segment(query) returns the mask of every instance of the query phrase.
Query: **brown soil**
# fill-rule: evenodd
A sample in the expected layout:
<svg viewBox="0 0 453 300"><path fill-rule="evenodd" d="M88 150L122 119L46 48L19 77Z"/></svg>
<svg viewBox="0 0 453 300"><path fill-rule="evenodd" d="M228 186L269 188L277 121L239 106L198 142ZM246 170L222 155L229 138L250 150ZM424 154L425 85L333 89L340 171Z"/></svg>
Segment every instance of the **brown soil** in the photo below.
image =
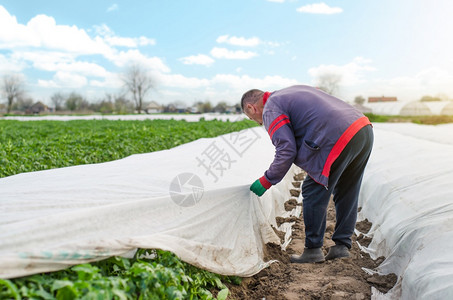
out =
<svg viewBox="0 0 453 300"><path fill-rule="evenodd" d="M301 254L304 248L304 223L302 218L277 218L277 224L284 222L294 222L292 240L288 247L286 252L281 250L279 245L266 244L266 260L276 260L280 262L274 263L254 276L243 279L241 285L229 285L230 293L229 299L265 299L269 300L276 299L280 300L291 299L371 299L371 285L385 293L395 285L397 278L395 274L383 276L375 275L368 275L362 268L374 269L383 261L383 257L373 261L369 255L361 251L355 242L358 240L361 245L367 246L371 240L362 236L358 238L354 235L350 258L345 258L314 264L291 264L288 257L292 254ZM323 250L326 255L329 247L335 245L331 240L335 224L335 210L331 200L328 210L327 225ZM367 233L372 225L367 220L357 223L356 227L360 232ZM289 210L298 205L296 199L292 198L287 201L285 208ZM296 183L304 178L299 174L295 176ZM279 237L283 240L284 234L274 229ZM300 190L296 192L291 189L291 194L296 198Z"/></svg>

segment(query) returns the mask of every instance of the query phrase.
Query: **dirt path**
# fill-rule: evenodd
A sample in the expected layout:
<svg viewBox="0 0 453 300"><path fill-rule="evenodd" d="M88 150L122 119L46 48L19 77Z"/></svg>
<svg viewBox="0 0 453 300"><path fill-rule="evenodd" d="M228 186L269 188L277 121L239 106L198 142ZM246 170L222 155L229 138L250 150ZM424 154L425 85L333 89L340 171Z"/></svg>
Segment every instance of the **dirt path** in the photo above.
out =
<svg viewBox="0 0 453 300"><path fill-rule="evenodd" d="M362 267L373 269L382 262L384 258L380 258L375 261L370 258L368 254L361 252L356 243L357 237L353 235L353 245L350 258L344 258L317 264L293 264L289 262L289 255L302 253L304 246L304 226L302 218L293 218L287 221L297 221L293 228L293 239L285 252L280 250L280 246L274 245L267 245L267 255L266 260L275 259L280 260L251 278L244 278L241 286L229 286L231 293L229 299L281 299L371 299L371 285L382 292L386 292L393 287L397 279L394 274L385 276L369 275L363 271ZM328 248L334 244L331 240L335 224L335 210L331 200L328 211L326 235L323 250L326 254ZM295 183L296 189L290 192L295 197L290 199L285 203L285 209L290 210L297 203L296 198L300 190L300 185L303 175L295 175ZM356 224L357 230L366 233L372 225L365 221ZM362 236L359 241L361 245L367 246L371 242ZM277 223L285 221L280 219Z"/></svg>

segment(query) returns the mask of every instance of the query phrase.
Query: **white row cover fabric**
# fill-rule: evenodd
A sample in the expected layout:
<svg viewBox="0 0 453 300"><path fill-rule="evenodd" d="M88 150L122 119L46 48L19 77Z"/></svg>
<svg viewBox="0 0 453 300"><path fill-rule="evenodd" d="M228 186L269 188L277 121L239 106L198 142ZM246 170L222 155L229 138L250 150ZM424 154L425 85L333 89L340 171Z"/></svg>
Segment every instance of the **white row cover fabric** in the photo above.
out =
<svg viewBox="0 0 453 300"><path fill-rule="evenodd" d="M157 120L155 119L164 120L185 120L189 122L196 122L203 118L208 121L210 120L233 121L239 121L246 118L244 114L227 114L215 113L193 114L182 114L143 114L121 115L98 115L94 114L90 115L58 115L36 116L14 116L2 117L0 119L24 121L38 121L43 120L60 121L83 120Z"/></svg>
<svg viewBox="0 0 453 300"><path fill-rule="evenodd" d="M285 211L284 202L291 198L289 191L292 186L293 175L301 170L294 166L282 182L270 189L263 197L259 198L249 191L250 184L262 175L273 159L274 148L265 130L260 127L245 130L210 139L201 139L169 150L135 155L116 161L19 174L0 179L0 278L9 278L62 269L72 265L99 260L116 255L124 255L137 248L157 248L172 251L185 261L211 271L227 275L252 276L271 263L263 261L263 244L272 242L280 245L280 240L270 226L277 227L275 216L287 217L300 214L300 207L290 212Z"/></svg>
<svg viewBox="0 0 453 300"><path fill-rule="evenodd" d="M72 265L127 253L136 248L159 248L172 251L187 262L218 273L245 276L253 275L269 264L263 260L263 243L279 241L269 224L275 225L275 216L299 215L301 211L285 212L283 203L290 198L288 191L291 187L292 175L301 171L294 167L280 184L270 189L260 200L248 191L249 185L265 171L273 157L274 150L265 131L261 128L254 128L212 139L203 139L168 150L131 156L117 161L21 174L0 179L0 278L11 278L40 272L57 270ZM362 208L359 217L374 223L369 233L373 240L367 249L374 258L381 256L388 257L377 271L382 274L395 273L399 278L398 284L386 295L375 294L374 299L453 299L453 293L453 138L453 124L432 126L409 124L374 124L375 144L364 178L359 201Z"/></svg>
<svg viewBox="0 0 453 300"><path fill-rule="evenodd" d="M386 259L378 268L378 272L382 274L396 273L399 279L396 286L385 295L376 292L375 299L453 299L453 138L453 124L432 126L409 124L374 124L375 134L375 142L373 151L366 169L359 200L362 208L359 217L363 219L367 218L373 225L368 235L373 239L367 250L373 258L385 255Z"/></svg>

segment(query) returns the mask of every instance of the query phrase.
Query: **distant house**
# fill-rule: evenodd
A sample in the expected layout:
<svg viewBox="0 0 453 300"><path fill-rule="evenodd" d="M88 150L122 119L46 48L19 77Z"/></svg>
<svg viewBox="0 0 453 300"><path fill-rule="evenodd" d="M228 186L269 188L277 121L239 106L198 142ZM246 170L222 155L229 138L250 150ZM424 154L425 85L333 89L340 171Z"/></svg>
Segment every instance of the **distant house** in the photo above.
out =
<svg viewBox="0 0 453 300"><path fill-rule="evenodd" d="M39 101L35 103L27 109L25 110L26 114L39 114L43 112L49 112L50 110L48 106L44 104L40 101Z"/></svg>
<svg viewBox="0 0 453 300"><path fill-rule="evenodd" d="M187 108L184 104L180 103L176 103L176 104L171 103L166 107L165 111L167 112L174 113L183 113L187 112Z"/></svg>
<svg viewBox="0 0 453 300"><path fill-rule="evenodd" d="M144 111L147 113L159 113L163 112L163 107L154 101L152 101L145 107Z"/></svg>
<svg viewBox="0 0 453 300"><path fill-rule="evenodd" d="M225 113L230 114L238 114L242 113L242 110L240 105L238 104L234 104L236 105L230 105L226 107L226 109Z"/></svg>
<svg viewBox="0 0 453 300"><path fill-rule="evenodd" d="M200 108L196 105L190 107L188 107L187 110L189 113L195 114L199 114L200 113L199 109Z"/></svg>
<svg viewBox="0 0 453 300"><path fill-rule="evenodd" d="M183 113L187 112L187 107L184 105L177 105L175 108L177 113Z"/></svg>
<svg viewBox="0 0 453 300"><path fill-rule="evenodd" d="M381 96L383 97L369 97L368 100L369 103L384 102L392 102L397 101L397 97L387 97Z"/></svg>

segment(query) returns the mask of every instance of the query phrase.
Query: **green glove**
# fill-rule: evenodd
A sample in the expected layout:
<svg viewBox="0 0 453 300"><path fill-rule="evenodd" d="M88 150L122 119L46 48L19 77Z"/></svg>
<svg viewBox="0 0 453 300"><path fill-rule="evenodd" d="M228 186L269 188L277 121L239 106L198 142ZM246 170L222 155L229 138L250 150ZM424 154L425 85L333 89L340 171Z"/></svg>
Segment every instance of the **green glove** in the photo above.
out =
<svg viewBox="0 0 453 300"><path fill-rule="evenodd" d="M261 197L267 190L271 185L265 178L264 176L259 179L258 179L250 186L250 190L258 196Z"/></svg>

